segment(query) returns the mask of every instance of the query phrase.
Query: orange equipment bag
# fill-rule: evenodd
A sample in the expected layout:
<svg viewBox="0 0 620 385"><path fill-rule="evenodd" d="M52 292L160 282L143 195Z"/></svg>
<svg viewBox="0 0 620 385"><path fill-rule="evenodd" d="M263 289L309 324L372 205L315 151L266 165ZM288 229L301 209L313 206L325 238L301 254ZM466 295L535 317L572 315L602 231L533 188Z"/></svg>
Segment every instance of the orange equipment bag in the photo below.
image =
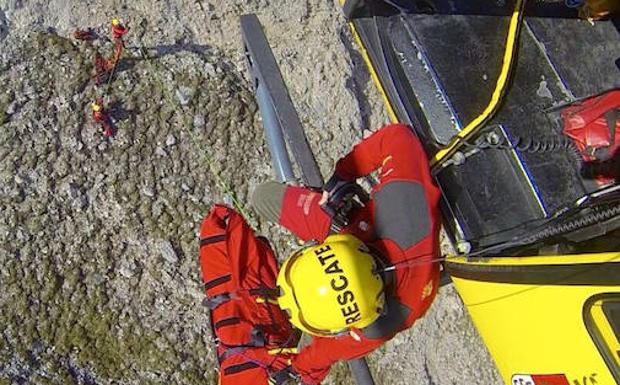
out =
<svg viewBox="0 0 620 385"><path fill-rule="evenodd" d="M200 238L200 257L201 269L207 297L202 303L209 308L212 334L215 340L220 371L220 384L267 384L269 375L282 369L289 364L289 354L276 354L282 349L295 347L300 336L292 327L286 314L275 303L277 296L276 281L278 270L277 261L267 240L256 236L240 214L233 209L223 205L215 205L201 225Z"/></svg>

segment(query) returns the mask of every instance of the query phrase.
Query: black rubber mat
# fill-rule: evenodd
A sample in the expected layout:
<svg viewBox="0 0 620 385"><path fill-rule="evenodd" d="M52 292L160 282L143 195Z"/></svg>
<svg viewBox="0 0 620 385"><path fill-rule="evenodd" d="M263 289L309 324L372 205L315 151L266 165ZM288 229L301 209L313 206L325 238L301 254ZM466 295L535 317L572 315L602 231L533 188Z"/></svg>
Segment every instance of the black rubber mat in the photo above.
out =
<svg viewBox="0 0 620 385"><path fill-rule="evenodd" d="M412 125L430 153L434 153L487 106L500 71L508 25L515 1L502 2L474 1L455 2L436 0L434 14L404 14L382 8L353 20L399 120ZM575 11L558 4L531 3L522 26L517 59L509 89L498 112L482 131L495 133L506 140L526 142L560 142L561 126L555 107L580 98L620 86L620 36L617 26L612 21L591 23L576 18ZM443 212L452 235L459 233L476 247L511 239L530 224L553 215L597 187L596 182L582 178L578 159L565 144L550 151L495 149L473 150L474 146L464 147L470 154L462 164L447 166L435 176L444 194Z"/></svg>

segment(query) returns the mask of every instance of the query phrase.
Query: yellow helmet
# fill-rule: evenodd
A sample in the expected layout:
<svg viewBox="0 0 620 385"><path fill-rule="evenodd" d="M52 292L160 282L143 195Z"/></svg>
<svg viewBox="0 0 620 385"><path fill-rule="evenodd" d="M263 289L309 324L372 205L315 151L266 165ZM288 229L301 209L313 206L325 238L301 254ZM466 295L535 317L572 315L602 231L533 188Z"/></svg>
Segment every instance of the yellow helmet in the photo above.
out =
<svg viewBox="0 0 620 385"><path fill-rule="evenodd" d="M95 102L94 101L91 105L93 111L97 112L101 111L101 105L99 103Z"/></svg>
<svg viewBox="0 0 620 385"><path fill-rule="evenodd" d="M382 278L376 271L376 262L364 243L352 235L339 234L329 236L324 243L299 250L285 261L278 275L277 282L281 292L278 302L279 306L288 312L294 325L303 331L317 336L333 336L352 327L363 328L375 321L383 310L384 302L384 284Z"/></svg>
<svg viewBox="0 0 620 385"><path fill-rule="evenodd" d="M120 25L120 20L117 18L113 18L111 22L112 24L112 25L116 26Z"/></svg>

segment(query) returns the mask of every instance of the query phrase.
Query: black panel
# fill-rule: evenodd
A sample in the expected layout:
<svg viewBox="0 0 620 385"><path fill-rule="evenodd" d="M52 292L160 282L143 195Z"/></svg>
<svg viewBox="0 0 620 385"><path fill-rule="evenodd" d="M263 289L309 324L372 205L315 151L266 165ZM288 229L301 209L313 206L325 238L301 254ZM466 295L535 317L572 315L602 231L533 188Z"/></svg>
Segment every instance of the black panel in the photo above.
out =
<svg viewBox="0 0 620 385"><path fill-rule="evenodd" d="M491 123L502 124L508 132L511 138L537 138L541 141L547 141L554 136L558 137L562 135L561 128L545 110L556 104L565 102L569 97L561 86L554 70L546 61L543 52L527 28L523 28L517 62L511 87L505 98L505 102ZM547 212L553 212L582 196L585 192L578 170L578 166L565 148L554 151L537 153L523 152L519 153Z"/></svg>
<svg viewBox="0 0 620 385"><path fill-rule="evenodd" d="M481 113L488 104L501 68L507 30L515 0L502 3L482 1L453 2L446 0L435 0L436 15L384 13L358 18L354 22L398 118L403 122L411 124L431 155L459 128L455 121L464 126ZM617 63L620 59L620 35L612 22L598 22L595 26L575 18L575 11L558 4L551 5L531 2L521 32L517 60L509 88L496 115L481 132L481 137L492 130L512 142L560 143L563 136L555 107L579 97L595 94L620 85L620 74ZM461 231L474 248L511 240L532 226L573 204L580 197L598 187L596 183L581 176L579 158L566 140L551 151L534 151L526 146L514 152L507 149L487 149L472 152L475 139L463 150L470 153L463 164L447 166L435 176L443 193L442 209L453 236Z"/></svg>
<svg viewBox="0 0 620 385"><path fill-rule="evenodd" d="M592 24L584 20L572 19L551 19L533 18L527 21L533 33L544 46L555 68L577 98L599 93L604 90L620 87L620 33L613 22L597 22Z"/></svg>
<svg viewBox="0 0 620 385"><path fill-rule="evenodd" d="M542 218L542 213L535 198L530 192L523 175L514 164L514 160L507 151L497 150L488 150L483 154L472 155L463 165L449 167L437 177L438 182L442 189L445 198L459 222L466 239L479 242L481 246L494 241L493 235L502 231L536 219ZM482 236L488 237L486 243Z"/></svg>
<svg viewBox="0 0 620 385"><path fill-rule="evenodd" d="M367 49L368 54L373 64L387 95L397 115L400 122L415 126L419 126L419 122L412 120L413 113L407 110L403 104L409 98L406 94L401 97L398 89L407 88L409 84L397 82L392 73L393 69L391 69L387 62L389 55L389 48L381 39L386 33L381 29L389 22L380 17L367 17L354 20L358 32Z"/></svg>
<svg viewBox="0 0 620 385"><path fill-rule="evenodd" d="M395 54L396 69L402 69L401 79L406 79L406 82L398 82L400 95L408 110L415 114L418 123L416 127L418 131L426 134L424 140L438 142L445 146L460 129L459 121L448 99L438 78L434 76L434 71L429 70L432 65L427 53L419 43L415 30L408 23L407 18L393 18L389 25L390 42ZM416 87L407 87L406 84L414 84Z"/></svg>
<svg viewBox="0 0 620 385"><path fill-rule="evenodd" d="M494 16L432 15L410 15L406 17L408 24L416 34L431 63L431 70L434 70L440 79L446 94L452 105L456 107L459 120L465 124L477 116L486 106L493 90L495 80L501 68L500 58L503 53L505 34L509 18Z"/></svg>
<svg viewBox="0 0 620 385"><path fill-rule="evenodd" d="M615 335L619 343L620 341L620 302L613 302L604 302L602 306L603 311L609 322Z"/></svg>

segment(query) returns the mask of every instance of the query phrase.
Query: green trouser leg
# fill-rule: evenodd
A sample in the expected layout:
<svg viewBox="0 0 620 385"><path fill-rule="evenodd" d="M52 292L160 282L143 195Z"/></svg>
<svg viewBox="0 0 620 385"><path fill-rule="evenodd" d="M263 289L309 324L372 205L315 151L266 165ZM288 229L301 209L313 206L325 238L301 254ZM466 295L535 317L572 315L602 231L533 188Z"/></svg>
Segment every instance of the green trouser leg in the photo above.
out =
<svg viewBox="0 0 620 385"><path fill-rule="evenodd" d="M255 210L262 218L275 223L279 223L280 215L284 196L287 185L273 181L272 181L259 184L254 191L251 199L251 203Z"/></svg>

